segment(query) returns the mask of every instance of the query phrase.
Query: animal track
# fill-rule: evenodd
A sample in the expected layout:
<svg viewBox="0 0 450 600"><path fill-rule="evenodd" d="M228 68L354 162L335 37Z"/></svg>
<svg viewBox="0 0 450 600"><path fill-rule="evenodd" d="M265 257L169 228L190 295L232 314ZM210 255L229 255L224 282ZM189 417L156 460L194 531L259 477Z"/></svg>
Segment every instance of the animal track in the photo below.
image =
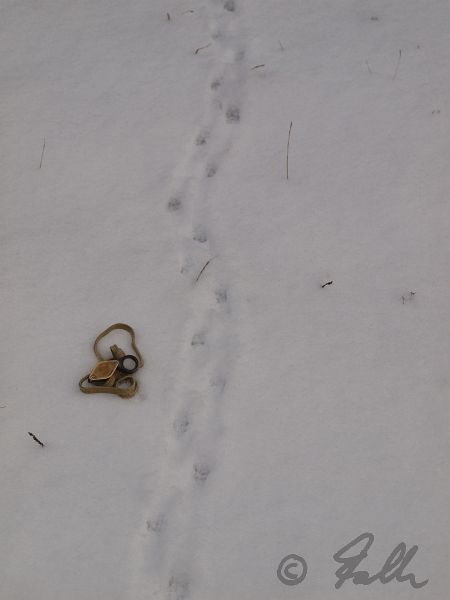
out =
<svg viewBox="0 0 450 600"><path fill-rule="evenodd" d="M207 233L204 227L200 225L194 228L193 240L199 243L203 243L207 242L208 238Z"/></svg>
<svg viewBox="0 0 450 600"><path fill-rule="evenodd" d="M211 470L209 465L206 463L198 463L194 465L194 472L193 476L196 481L200 482L204 482L208 479Z"/></svg>
<svg viewBox="0 0 450 600"><path fill-rule="evenodd" d="M227 290L224 288L218 288L215 292L215 296L217 304L223 304L227 302L228 297Z"/></svg>
<svg viewBox="0 0 450 600"><path fill-rule="evenodd" d="M205 132L198 134L195 142L197 146L201 146L207 144L208 134Z"/></svg>
<svg viewBox="0 0 450 600"><path fill-rule="evenodd" d="M177 197L173 197L167 202L167 207L170 212L175 212L180 210L182 206L182 204L181 200Z"/></svg>
<svg viewBox="0 0 450 600"><path fill-rule="evenodd" d="M212 90L217 90L221 85L222 81L220 78L216 78L218 79L214 79L211 83L210 86Z"/></svg>
<svg viewBox="0 0 450 600"><path fill-rule="evenodd" d="M229 106L226 112L226 121L229 123L235 123L240 121L240 111L238 107L234 106Z"/></svg>
<svg viewBox="0 0 450 600"><path fill-rule="evenodd" d="M246 46L236 14L240 6L237 0L210 0L203 6L209 18L203 25L203 31L209 26L210 40L200 38L209 49L203 53L212 70L205 82L205 104L180 165L174 170L173 185L165 208L173 214L180 255L180 272L187 276L185 289L187 309L173 385L168 395L170 400L168 421L167 462L161 478L161 491L156 492L153 510L143 515L141 522L146 524L147 535L140 535L142 561L136 570L138 583L147 584L150 576L147 567L150 560L158 556L158 571L166 574L161 582L164 600L186 600L192 596L192 574L195 570L197 557L191 551L192 545L202 542L197 537L196 526L201 521L202 497L208 492L206 483L215 467L218 445L225 429L221 413L225 389L235 348L227 285L227 268L216 245L212 226L220 217L219 208L211 194L217 183L208 181L221 171L223 162L229 154L240 128L227 125L240 123L243 97L243 85L248 75L248 67L245 63ZM213 268L209 264L217 258Z"/></svg>
<svg viewBox="0 0 450 600"><path fill-rule="evenodd" d="M205 345L205 337L204 333L196 333L198 334L194 334L191 340L191 346L195 347L197 346L201 346Z"/></svg>
<svg viewBox="0 0 450 600"><path fill-rule="evenodd" d="M190 588L190 583L188 575L185 573L179 573L170 577L168 585L168 600L185 600L189 596Z"/></svg>
<svg viewBox="0 0 450 600"><path fill-rule="evenodd" d="M183 434L187 432L190 426L190 424L189 420L185 417L182 418L178 419L176 419L173 424L173 427L176 432L177 433L182 435Z"/></svg>
<svg viewBox="0 0 450 600"><path fill-rule="evenodd" d="M230 12L234 12L235 10L235 1L233 0L226 0L224 4L224 9Z"/></svg>
<svg viewBox="0 0 450 600"><path fill-rule="evenodd" d="M216 173L217 172L217 168L213 165L209 165L206 169L206 174L208 178L209 178L213 177Z"/></svg>
<svg viewBox="0 0 450 600"><path fill-rule="evenodd" d="M212 377L210 381L210 384L212 388L216 388L219 392L222 392L225 387L226 383L226 379L220 375L215 375L217 376Z"/></svg>
<svg viewBox="0 0 450 600"><path fill-rule="evenodd" d="M146 525L147 531L159 532L163 529L165 521L165 519L164 515L160 514L156 518L147 520Z"/></svg>

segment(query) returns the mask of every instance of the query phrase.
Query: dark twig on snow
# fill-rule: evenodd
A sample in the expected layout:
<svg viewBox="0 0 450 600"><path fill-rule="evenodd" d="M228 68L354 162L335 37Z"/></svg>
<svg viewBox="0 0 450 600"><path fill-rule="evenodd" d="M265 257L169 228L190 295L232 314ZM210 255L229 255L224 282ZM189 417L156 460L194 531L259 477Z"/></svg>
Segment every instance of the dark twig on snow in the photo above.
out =
<svg viewBox="0 0 450 600"><path fill-rule="evenodd" d="M207 48L211 46L211 43L208 44L202 47L197 48L194 53L196 55L197 55L199 51Z"/></svg>
<svg viewBox="0 0 450 600"><path fill-rule="evenodd" d="M45 150L46 142L45 137L44 137L42 150L41 155L40 163L39 168L40 170L42 167L44 154Z"/></svg>
<svg viewBox="0 0 450 600"><path fill-rule="evenodd" d="M279 43L279 44L281 51L284 51L285 49L282 43L281 42L280 40Z"/></svg>
<svg viewBox="0 0 450 600"><path fill-rule="evenodd" d="M289 177L289 151L290 139L292 126L293 124L291 120L288 136L287 146L286 163L286 178L288 181Z"/></svg>
<svg viewBox="0 0 450 600"><path fill-rule="evenodd" d="M265 64L261 64L257 65L251 68L251 70L253 70L263 67L265 67Z"/></svg>
<svg viewBox="0 0 450 600"><path fill-rule="evenodd" d="M170 13L167 12L166 14L167 20L168 21L172 20L171 19Z"/></svg>
<svg viewBox="0 0 450 600"><path fill-rule="evenodd" d="M40 441L32 432L28 432L28 433L33 439L35 441L42 447L43 447L46 445Z"/></svg>
<svg viewBox="0 0 450 600"><path fill-rule="evenodd" d="M203 273L214 257L210 259L205 263L205 264L197 276L195 280L195 283L197 283Z"/></svg>
<svg viewBox="0 0 450 600"><path fill-rule="evenodd" d="M332 279L331 281L329 281L321 285L321 288L323 288L329 285L332 285L333 283Z"/></svg>
<svg viewBox="0 0 450 600"><path fill-rule="evenodd" d="M399 54L395 70L393 75L392 80L395 80L397 75L401 59L402 55L402 51L403 50L399 49Z"/></svg>

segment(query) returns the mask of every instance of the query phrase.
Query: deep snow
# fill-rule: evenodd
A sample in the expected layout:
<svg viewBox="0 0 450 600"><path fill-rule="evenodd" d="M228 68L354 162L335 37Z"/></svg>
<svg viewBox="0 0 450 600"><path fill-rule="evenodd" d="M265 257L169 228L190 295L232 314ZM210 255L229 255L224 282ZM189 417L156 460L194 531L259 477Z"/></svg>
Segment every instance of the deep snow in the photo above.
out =
<svg viewBox="0 0 450 600"><path fill-rule="evenodd" d="M7 600L142 600L146 599L243 600L361 598L442 600L449 592L449 332L450 152L450 4L444 1L201 0L95 0L3 0L0 6L0 188L2 212L2 397L0 401L1 488L0 499L0 598ZM118 320L133 325L147 365L137 374L142 388L133 400L79 393L77 382L95 363L91 342L102 329ZM417 592L407 582L358 586L349 581L337 592L334 553L362 532L373 532L376 540L363 567L374 575L397 543L420 547L406 571L430 582ZM282 558L295 552L308 562L308 577L298 586L283 586L275 574ZM288 177L286 181L286 142L292 120ZM42 449L26 433L32 431L47 445Z"/></svg>

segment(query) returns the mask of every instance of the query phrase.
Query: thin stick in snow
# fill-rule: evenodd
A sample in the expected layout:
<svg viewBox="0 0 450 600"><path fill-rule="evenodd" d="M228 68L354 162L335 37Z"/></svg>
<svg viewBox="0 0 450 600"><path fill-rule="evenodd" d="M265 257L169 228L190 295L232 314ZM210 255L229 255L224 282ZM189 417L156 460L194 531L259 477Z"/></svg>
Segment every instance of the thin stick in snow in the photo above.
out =
<svg viewBox="0 0 450 600"><path fill-rule="evenodd" d="M402 55L402 51L403 50L399 49L399 54L396 66L392 79L394 81L396 78L398 71Z"/></svg>
<svg viewBox="0 0 450 600"><path fill-rule="evenodd" d="M211 46L211 43L208 44L202 47L197 48L194 53L196 55L197 55L199 51L207 48Z"/></svg>
<svg viewBox="0 0 450 600"><path fill-rule="evenodd" d="M265 67L265 64L261 64L257 65L251 68L251 70L253 70L263 67Z"/></svg>
<svg viewBox="0 0 450 600"><path fill-rule="evenodd" d="M166 15L168 21L170 21L171 20L170 13L167 12Z"/></svg>
<svg viewBox="0 0 450 600"><path fill-rule="evenodd" d="M333 281L329 281L321 285L321 288L324 288L325 287L333 284Z"/></svg>
<svg viewBox="0 0 450 600"><path fill-rule="evenodd" d="M33 439L35 441L42 447L43 447L46 445L40 441L32 432L28 432L28 433Z"/></svg>
<svg viewBox="0 0 450 600"><path fill-rule="evenodd" d="M293 124L291 120L288 136L287 146L286 163L286 178L288 181L289 177L289 151L290 139L292 126Z"/></svg>
<svg viewBox="0 0 450 600"><path fill-rule="evenodd" d="M39 168L40 170L42 167L44 154L45 150L46 142L45 137L44 137L42 150L41 155L40 163Z"/></svg>
<svg viewBox="0 0 450 600"><path fill-rule="evenodd" d="M210 263L212 259L211 257L205 264L199 273L196 278L195 282L196 284L207 267Z"/></svg>

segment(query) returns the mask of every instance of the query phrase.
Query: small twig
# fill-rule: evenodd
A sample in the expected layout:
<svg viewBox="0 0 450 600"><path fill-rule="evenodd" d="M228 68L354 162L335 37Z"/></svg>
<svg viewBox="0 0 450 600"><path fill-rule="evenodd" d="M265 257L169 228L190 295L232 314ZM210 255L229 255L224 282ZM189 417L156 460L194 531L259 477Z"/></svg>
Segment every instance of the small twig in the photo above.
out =
<svg viewBox="0 0 450 600"><path fill-rule="evenodd" d="M33 439L35 441L42 447L43 447L46 445L40 441L33 433L29 432L28 433Z"/></svg>
<svg viewBox="0 0 450 600"><path fill-rule="evenodd" d="M211 46L211 43L208 44L202 47L197 48L194 53L195 55L198 54L199 51L207 48Z"/></svg>
<svg viewBox="0 0 450 600"><path fill-rule="evenodd" d="M265 67L265 64L261 64L257 65L251 68L251 70L257 69L263 67Z"/></svg>
<svg viewBox="0 0 450 600"><path fill-rule="evenodd" d="M333 282L332 280L330 281L329 281L325 283L322 286L321 284L321 288L323 288L334 283Z"/></svg>
<svg viewBox="0 0 450 600"><path fill-rule="evenodd" d="M170 13L166 12L168 13L166 13L167 21L170 21L171 20Z"/></svg>
<svg viewBox="0 0 450 600"><path fill-rule="evenodd" d="M42 151L41 154L41 156L39 168L40 169L42 168L44 153L46 145L46 140L44 136Z"/></svg>
<svg viewBox="0 0 450 600"><path fill-rule="evenodd" d="M287 146L286 165L286 178L288 181L289 177L289 153L290 139L292 126L293 124L291 120L288 136Z"/></svg>
<svg viewBox="0 0 450 600"><path fill-rule="evenodd" d="M403 50L399 49L399 54L396 66L395 71L393 75L392 80L395 80L397 75L401 59L402 55L402 51Z"/></svg>
<svg viewBox="0 0 450 600"><path fill-rule="evenodd" d="M369 64L368 60L365 61L368 69L369 74L372 74L373 72Z"/></svg>
<svg viewBox="0 0 450 600"><path fill-rule="evenodd" d="M284 51L285 49L280 40L279 43L279 44L281 51Z"/></svg>
<svg viewBox="0 0 450 600"><path fill-rule="evenodd" d="M207 267L210 263L211 261L214 257L210 259L205 263L205 264L197 276L195 280L195 283L197 283L199 279Z"/></svg>

